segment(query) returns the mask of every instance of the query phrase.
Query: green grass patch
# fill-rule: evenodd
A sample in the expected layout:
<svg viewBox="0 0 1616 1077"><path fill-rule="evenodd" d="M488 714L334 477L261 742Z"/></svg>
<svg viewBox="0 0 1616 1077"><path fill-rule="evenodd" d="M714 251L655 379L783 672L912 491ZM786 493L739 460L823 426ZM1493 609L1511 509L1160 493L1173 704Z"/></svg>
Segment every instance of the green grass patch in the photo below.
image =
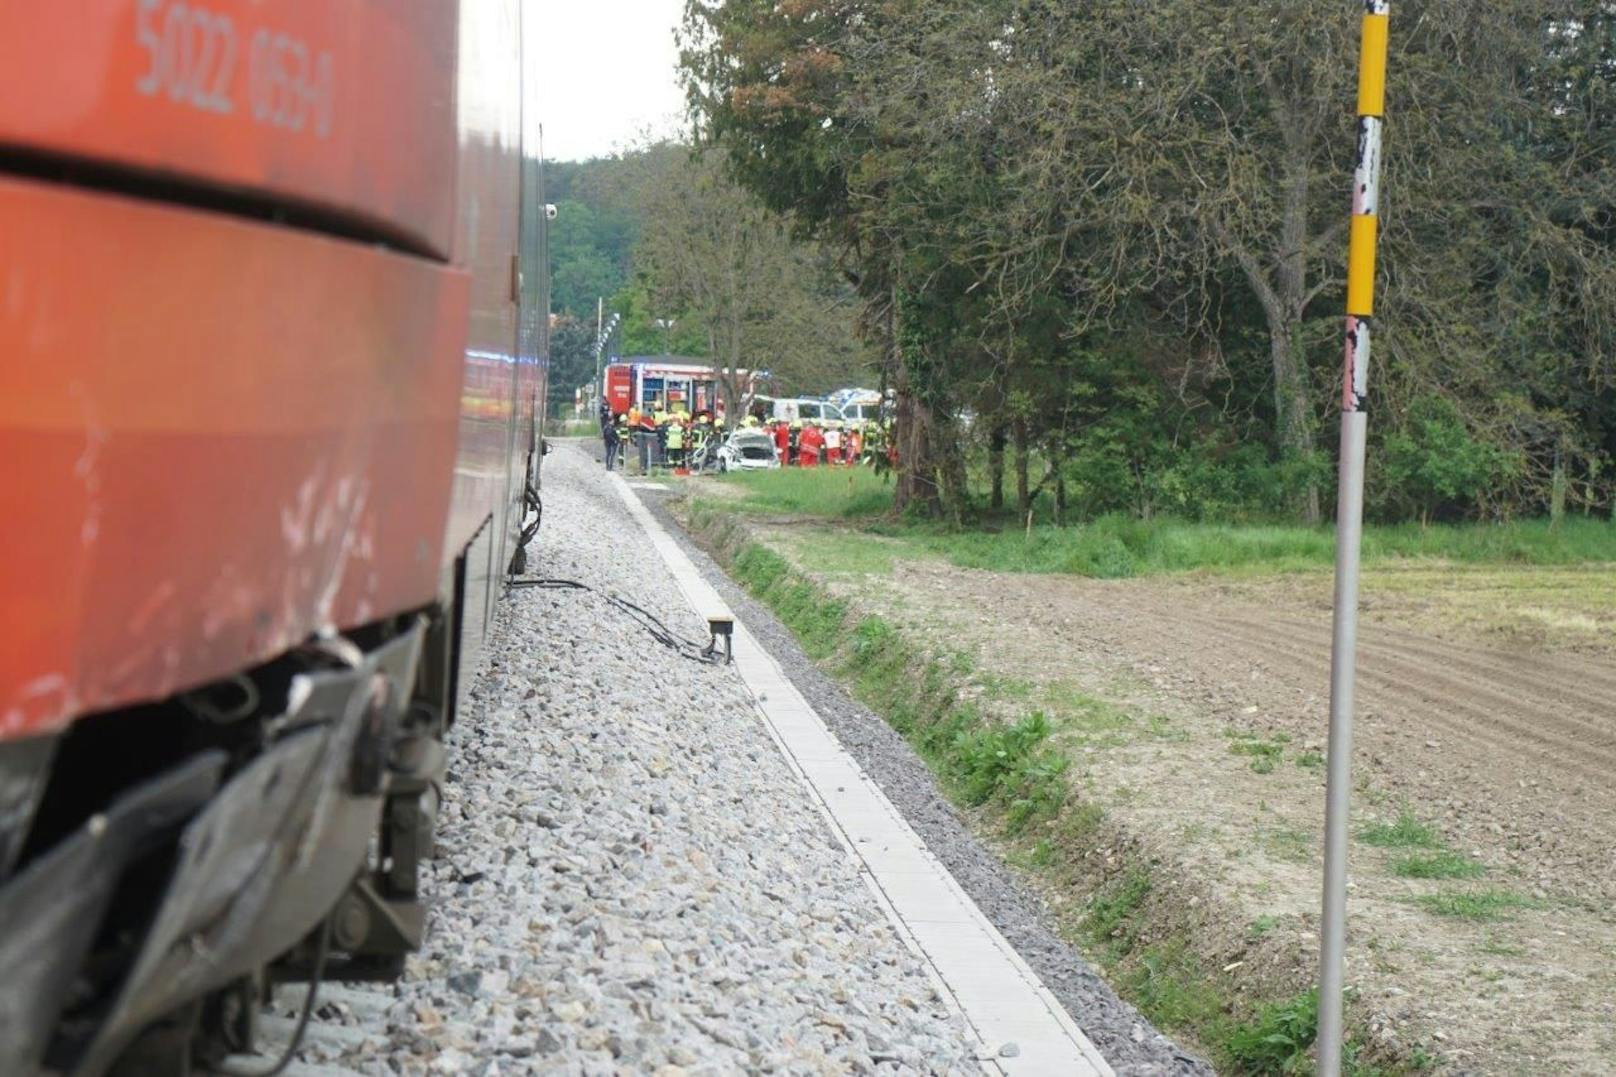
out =
<svg viewBox="0 0 1616 1077"><path fill-rule="evenodd" d="M1110 579L1199 570L1222 572L1316 570L1334 564L1334 529L1290 524L1230 524L1110 515L1064 527L1038 522L1029 533L1018 520L985 517L962 529L927 520L891 517L891 484L866 468L839 470L784 469L777 471L738 473L719 480L742 488L746 496L722 502L726 509L757 514L851 521L896 541L887 556L941 558L959 566L1005 572L1071 574ZM1420 526L1416 524L1372 525L1364 529L1364 562L1430 560L1481 565L1560 566L1616 562L1616 529L1599 520L1568 518L1555 528L1546 520Z"/></svg>
<svg viewBox="0 0 1616 1077"><path fill-rule="evenodd" d="M1491 956L1496 956L1516 958L1526 956L1527 951L1523 947L1495 937L1489 937L1479 949L1481 953Z"/></svg>
<svg viewBox="0 0 1616 1077"><path fill-rule="evenodd" d="M1228 1002L1216 978L1209 975L1202 964L1180 938L1144 949L1120 978L1120 986L1152 1022L1167 1028L1195 1028L1215 1050L1226 1044L1231 1023L1227 1013Z"/></svg>
<svg viewBox="0 0 1616 1077"><path fill-rule="evenodd" d="M1268 914L1255 918L1247 927L1247 937L1253 940L1260 939L1275 929L1283 919L1277 915Z"/></svg>
<svg viewBox="0 0 1616 1077"><path fill-rule="evenodd" d="M1033 699L1037 686L1033 681L1021 678L1008 677L992 673L982 673L976 679L977 683L987 694L996 699L1028 702Z"/></svg>
<svg viewBox="0 0 1616 1077"><path fill-rule="evenodd" d="M890 576L902 550L894 544L859 531L845 531L828 528L814 528L790 546L795 559L809 571L824 576Z"/></svg>
<svg viewBox="0 0 1616 1077"><path fill-rule="evenodd" d="M1135 725L1133 713L1123 707L1061 687L1050 690L1048 698L1052 710L1060 716L1063 736L1081 746L1094 747L1110 747L1127 742L1127 734Z"/></svg>
<svg viewBox="0 0 1616 1077"><path fill-rule="evenodd" d="M1427 853L1414 854L1392 859L1390 866L1392 874L1398 877L1420 879L1456 879L1477 877L1485 873L1484 866L1464 854L1445 849Z"/></svg>
<svg viewBox="0 0 1616 1077"><path fill-rule="evenodd" d="M1275 771L1282 760L1284 751L1284 741L1277 739L1267 739L1242 734L1235 736L1228 749L1233 754L1249 757L1251 770L1259 774L1269 774Z"/></svg>
<svg viewBox="0 0 1616 1077"><path fill-rule="evenodd" d="M834 469L785 468L772 471L730 472L717 480L746 490L746 497L735 505L747 512L769 515L786 515L841 519L873 519L889 513L892 503L892 486L888 479L878 476L870 468Z"/></svg>
<svg viewBox="0 0 1616 1077"><path fill-rule="evenodd" d="M1081 924L1082 930L1097 943L1105 948L1115 957L1124 955L1131 950L1134 939L1133 920L1151 891L1153 882L1144 870L1135 870L1115 879L1091 898Z"/></svg>
<svg viewBox="0 0 1616 1077"><path fill-rule="evenodd" d="M1369 845L1384 848L1425 848L1434 849L1442 847L1443 842L1439 834L1431 827L1421 822L1410 813L1405 811L1393 822L1378 822L1365 827L1359 834L1359 840Z"/></svg>
<svg viewBox="0 0 1616 1077"><path fill-rule="evenodd" d="M797 575L785 559L761 546L753 544L742 550L735 560L733 570L738 580L772 608L795 632L806 651L815 658L827 658L839 644L846 615L846 603L828 597L810 582Z"/></svg>
<svg viewBox="0 0 1616 1077"><path fill-rule="evenodd" d="M1536 907L1537 903L1531 899L1509 891L1497 890L1477 890L1423 895L1414 899L1417 906L1434 915L1476 921L1493 921L1505 918L1511 913Z"/></svg>

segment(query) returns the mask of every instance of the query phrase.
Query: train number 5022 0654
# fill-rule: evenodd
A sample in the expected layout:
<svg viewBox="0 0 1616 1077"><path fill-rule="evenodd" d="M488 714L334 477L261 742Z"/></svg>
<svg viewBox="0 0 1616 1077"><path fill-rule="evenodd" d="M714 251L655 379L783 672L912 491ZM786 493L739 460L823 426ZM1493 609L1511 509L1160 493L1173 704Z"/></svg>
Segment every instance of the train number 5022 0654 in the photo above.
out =
<svg viewBox="0 0 1616 1077"><path fill-rule="evenodd" d="M332 52L319 51L298 37L266 27L239 29L231 15L179 0L138 0L135 28L136 43L147 55L147 69L136 79L135 90L149 97L166 96L172 103L219 115L233 115L244 98L246 113L253 121L293 133L310 132L319 137L329 136L334 122L336 66Z"/></svg>

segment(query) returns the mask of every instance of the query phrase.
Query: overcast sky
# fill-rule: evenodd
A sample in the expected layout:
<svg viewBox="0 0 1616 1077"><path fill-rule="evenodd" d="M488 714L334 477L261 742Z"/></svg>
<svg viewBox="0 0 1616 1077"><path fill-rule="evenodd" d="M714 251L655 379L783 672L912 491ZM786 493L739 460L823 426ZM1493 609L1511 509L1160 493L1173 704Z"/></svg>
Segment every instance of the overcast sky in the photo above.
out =
<svg viewBox="0 0 1616 1077"><path fill-rule="evenodd" d="M576 160L608 154L634 142L647 127L660 136L676 133L682 128L683 98L676 81L677 49L672 35L683 11L683 0L529 0L525 10L530 44L534 31L539 34L538 108L544 128L544 155L551 160Z"/></svg>

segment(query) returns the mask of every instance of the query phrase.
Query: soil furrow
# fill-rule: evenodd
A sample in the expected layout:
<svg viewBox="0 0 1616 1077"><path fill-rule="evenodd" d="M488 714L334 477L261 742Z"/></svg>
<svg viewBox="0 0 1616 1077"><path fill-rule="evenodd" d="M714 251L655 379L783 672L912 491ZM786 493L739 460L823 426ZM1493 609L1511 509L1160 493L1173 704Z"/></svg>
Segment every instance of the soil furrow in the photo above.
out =
<svg viewBox="0 0 1616 1077"><path fill-rule="evenodd" d="M1414 717L1435 722L1468 737L1508 748L1534 747L1539 755L1597 778L1616 772L1616 752L1579 738L1573 732L1560 733L1555 727L1570 724L1563 712L1531 707L1522 698L1497 685L1445 676L1404 660L1391 648L1368 645L1360 647L1359 670L1360 700L1380 705L1397 705L1407 710L1411 700L1423 705ZM1284 655L1289 661L1289 673L1308 666L1322 678L1328 678L1329 660L1316 658L1316 648L1298 647L1302 637L1237 620L1218 618L1228 637L1266 652ZM1522 715L1521 721L1502 716L1488 702ZM1455 714L1469 715L1473 722L1457 721ZM1499 735L1484 734L1483 729L1499 730Z"/></svg>

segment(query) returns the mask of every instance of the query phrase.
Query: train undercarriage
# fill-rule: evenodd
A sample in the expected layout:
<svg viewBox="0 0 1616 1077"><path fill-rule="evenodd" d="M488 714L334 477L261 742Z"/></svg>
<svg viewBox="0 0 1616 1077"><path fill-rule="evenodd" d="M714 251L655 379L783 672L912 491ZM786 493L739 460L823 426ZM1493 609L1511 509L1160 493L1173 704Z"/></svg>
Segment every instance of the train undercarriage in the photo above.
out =
<svg viewBox="0 0 1616 1077"><path fill-rule="evenodd" d="M154 705L86 718L58 737L0 744L0 969L0 1056L29 1074L185 1074L253 1049L255 1017L268 990L288 982L392 979L423 934L420 863L431 854L445 760L443 742L456 697L457 617L438 608L313 642L254 670Z"/></svg>

